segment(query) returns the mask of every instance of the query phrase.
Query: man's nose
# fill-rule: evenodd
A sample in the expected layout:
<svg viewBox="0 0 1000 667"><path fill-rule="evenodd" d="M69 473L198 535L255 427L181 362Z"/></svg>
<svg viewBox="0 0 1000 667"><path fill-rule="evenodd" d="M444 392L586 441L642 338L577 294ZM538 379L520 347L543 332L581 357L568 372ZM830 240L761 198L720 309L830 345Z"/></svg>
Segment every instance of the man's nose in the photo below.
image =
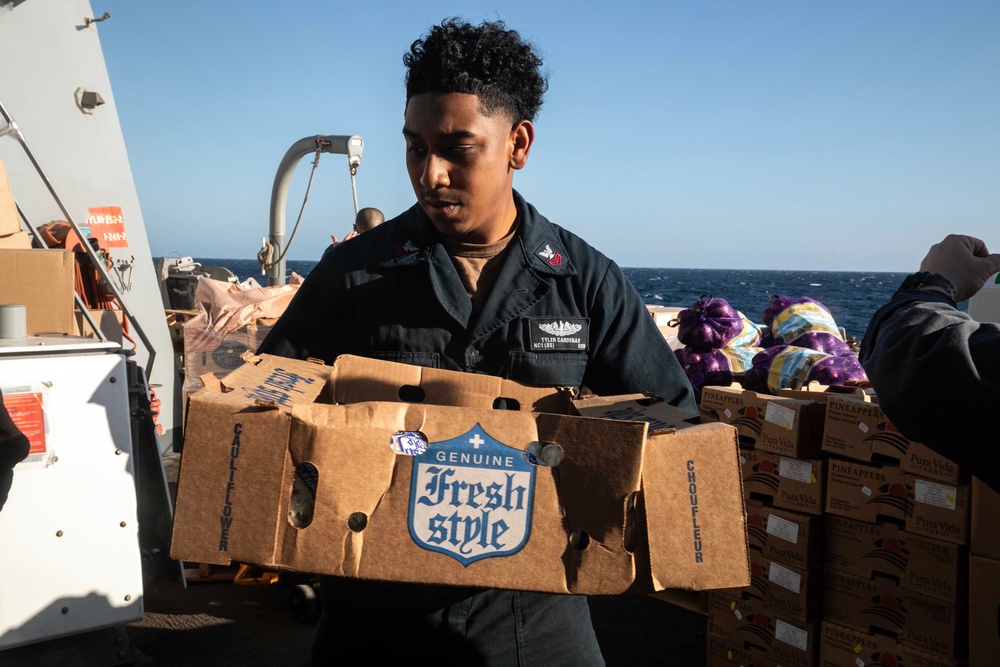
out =
<svg viewBox="0 0 1000 667"><path fill-rule="evenodd" d="M431 153L428 153L420 183L426 188L431 189L436 189L442 187L447 187L450 183L446 162L439 157Z"/></svg>

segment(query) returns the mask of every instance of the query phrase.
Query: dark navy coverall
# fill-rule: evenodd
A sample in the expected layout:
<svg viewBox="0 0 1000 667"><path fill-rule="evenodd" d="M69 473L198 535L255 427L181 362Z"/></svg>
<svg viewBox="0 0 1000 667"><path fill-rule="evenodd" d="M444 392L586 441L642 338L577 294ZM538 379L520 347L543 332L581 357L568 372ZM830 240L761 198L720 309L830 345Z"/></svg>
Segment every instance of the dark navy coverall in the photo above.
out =
<svg viewBox="0 0 1000 667"><path fill-rule="evenodd" d="M315 267L258 351L296 358L316 357L329 363L344 353L451 370L489 374L539 386L587 387L598 395L653 392L672 404L693 411L696 403L689 382L636 292L617 265L570 232L548 221L514 192L520 224L501 261L502 265L478 316L473 315L471 300L437 233L419 205L368 232L335 247ZM323 584L324 611L313 652L314 664L350 664L387 657L411 664L504 665L603 665L594 637L585 598L578 596L386 583L327 577ZM584 350L544 342L541 326L554 323L578 327Z"/></svg>
<svg viewBox="0 0 1000 667"><path fill-rule="evenodd" d="M999 440L995 424L997 410L1000 405L1000 324L979 322L957 309L956 304L945 295L936 291L910 289L899 291L875 313L864 336L859 356L884 411L902 433L953 460L996 490L1000 492L1000 470L994 458Z"/></svg>

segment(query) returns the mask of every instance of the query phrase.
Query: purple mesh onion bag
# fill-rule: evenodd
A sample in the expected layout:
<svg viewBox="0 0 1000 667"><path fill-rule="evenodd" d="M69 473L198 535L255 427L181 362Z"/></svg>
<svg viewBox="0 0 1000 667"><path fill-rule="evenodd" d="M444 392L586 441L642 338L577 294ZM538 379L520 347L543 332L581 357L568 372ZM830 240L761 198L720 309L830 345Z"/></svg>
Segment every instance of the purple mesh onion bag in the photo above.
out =
<svg viewBox="0 0 1000 667"><path fill-rule="evenodd" d="M690 308L680 311L677 318L678 331L677 336L680 342L690 349L703 351L737 345L748 346L756 345L759 339L759 330L743 314L736 310L723 298L714 298L705 294Z"/></svg>
<svg viewBox="0 0 1000 667"><path fill-rule="evenodd" d="M827 333L842 340L839 329L830 312L823 304L808 297L792 297L771 295L769 307L762 313L762 319L773 335L777 344L790 344L805 333L814 332Z"/></svg>
<svg viewBox="0 0 1000 667"><path fill-rule="evenodd" d="M796 346L815 350L836 356L843 356L853 354L853 351L849 345L838 336L825 332L812 331L801 335L794 339L790 344Z"/></svg>
<svg viewBox="0 0 1000 667"><path fill-rule="evenodd" d="M719 385L726 386L738 380L751 366L752 359L761 348L753 347L735 347L702 351L697 351L686 348L675 350L675 355L693 387L698 390L707 385Z"/></svg>
<svg viewBox="0 0 1000 667"><path fill-rule="evenodd" d="M797 389L811 381L816 381L822 384L840 386L849 382L866 380L866 376L855 355L835 356L821 351L789 345L780 345L769 348L765 348L752 359L752 367L744 376L742 383L745 387L754 391L777 394L783 388Z"/></svg>

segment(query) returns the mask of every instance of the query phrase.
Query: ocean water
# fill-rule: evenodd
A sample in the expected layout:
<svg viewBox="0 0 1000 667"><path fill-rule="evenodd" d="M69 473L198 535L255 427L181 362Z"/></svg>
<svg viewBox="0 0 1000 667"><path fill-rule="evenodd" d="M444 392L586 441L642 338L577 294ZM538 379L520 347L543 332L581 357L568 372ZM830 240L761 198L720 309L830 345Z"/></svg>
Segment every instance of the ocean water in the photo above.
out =
<svg viewBox="0 0 1000 667"><path fill-rule="evenodd" d="M690 307L702 294L724 298L753 322L762 323L761 313L768 307L770 294L793 297L809 297L822 303L829 309L835 320L849 335L861 339L871 317L878 308L888 300L906 275L902 273L869 272L697 269L647 268L624 268L625 273L646 304ZM257 260L241 260L202 258L195 260L205 265L226 267L242 281L251 276L265 285ZM316 265L317 261L288 261L286 270L304 276Z"/></svg>

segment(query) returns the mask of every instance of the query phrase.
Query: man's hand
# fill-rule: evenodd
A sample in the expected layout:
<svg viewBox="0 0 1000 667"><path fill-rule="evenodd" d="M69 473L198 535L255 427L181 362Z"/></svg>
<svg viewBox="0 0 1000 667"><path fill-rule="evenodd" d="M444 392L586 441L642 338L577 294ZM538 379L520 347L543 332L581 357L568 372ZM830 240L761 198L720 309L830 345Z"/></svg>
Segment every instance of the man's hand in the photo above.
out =
<svg viewBox="0 0 1000 667"><path fill-rule="evenodd" d="M990 254L984 242L974 237L953 234L948 236L941 242L932 246L920 266L920 270L941 275L953 284L957 292L956 300L961 301L969 298L978 292L990 277L1000 271L1000 254Z"/></svg>

